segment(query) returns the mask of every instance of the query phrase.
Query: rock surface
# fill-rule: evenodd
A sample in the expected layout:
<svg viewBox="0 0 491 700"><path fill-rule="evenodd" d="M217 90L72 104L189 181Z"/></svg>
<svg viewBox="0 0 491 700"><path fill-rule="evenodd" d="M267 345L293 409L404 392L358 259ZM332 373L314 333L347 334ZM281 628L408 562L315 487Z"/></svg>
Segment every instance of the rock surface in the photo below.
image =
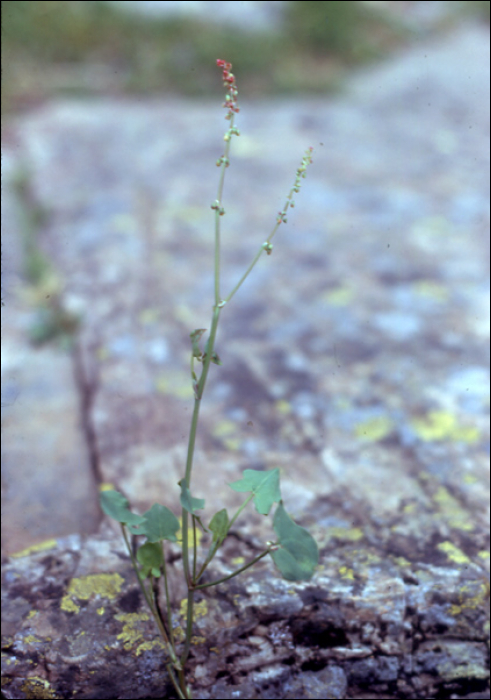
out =
<svg viewBox="0 0 491 700"><path fill-rule="evenodd" d="M287 225L280 227L271 257L265 257L223 314L216 347L224 366L212 368L198 438L193 494L206 499L207 514L242 501L228 486L246 468L280 468L285 508L317 538L321 554L319 570L310 583L292 584L272 575L272 563L263 560L249 576L238 577L202 596L190 669L196 698L489 697L489 361L489 32L469 26L438 44L420 47L356 79L342 98L248 103L244 95L225 188L223 291L231 289L272 227L306 147L314 146L314 160ZM33 300L23 288L15 209L11 211L2 253L10 266L2 329L7 349L2 447L8 461L3 496L3 691L6 697L138 698L171 696L163 670L164 655L116 531L94 508L99 482L113 483L141 510L158 501L178 511L178 481L182 476L192 397L188 368L191 330L209 327L213 294L211 202L216 198L216 162L226 124L216 104L177 101L54 102L13 124L3 149L9 168L26 168L32 199L48 213L37 235L40 248L53 267L59 299L82 318L71 355L51 346L33 350L26 341L35 318ZM253 556L271 535L270 525L252 511L223 548L213 573L225 575L236 556ZM177 612L184 596L176 562L172 583ZM46 365L42 383L34 368Z"/></svg>

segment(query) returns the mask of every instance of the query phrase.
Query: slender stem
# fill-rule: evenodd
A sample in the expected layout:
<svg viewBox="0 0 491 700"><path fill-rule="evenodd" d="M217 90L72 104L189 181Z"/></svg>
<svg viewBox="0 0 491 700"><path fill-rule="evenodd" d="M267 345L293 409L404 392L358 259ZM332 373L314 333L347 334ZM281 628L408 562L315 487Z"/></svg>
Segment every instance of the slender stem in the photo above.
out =
<svg viewBox="0 0 491 700"><path fill-rule="evenodd" d="M214 308L209 338L206 347L206 351L201 375L197 385L195 402L188 445L185 480L189 489L190 486L200 405L203 394L213 353L221 307L217 304ZM188 525L188 511L182 507L182 542L183 562L188 590L186 637L185 645L180 662L183 668L188 656L191 641L194 607L194 592L191 587L193 582L190 572L189 559ZM196 575L196 529L194 523L193 534L193 574Z"/></svg>
<svg viewBox="0 0 491 700"><path fill-rule="evenodd" d="M206 347L206 356L204 359L202 372L197 384L195 400L188 443L185 478L188 488L190 488L191 479L198 422L201 399L203 394L212 357L221 307L216 305L214 308L209 338ZM188 512L182 507L182 539L183 561L186 582L190 586L191 578L189 564L188 520Z"/></svg>
<svg viewBox="0 0 491 700"><path fill-rule="evenodd" d="M261 246L251 263L236 285L229 294L229 295L225 297L224 301L229 302L241 286L252 270L265 250L265 245L270 243L275 234L279 227L279 223L277 223L268 237L265 242Z"/></svg>
<svg viewBox="0 0 491 700"><path fill-rule="evenodd" d="M172 664L178 668L179 664L173 645L171 643L159 614L145 586L138 568L137 562L134 556L130 545L128 539L125 526L121 524L122 533L134 569L141 589L154 618L160 633L167 645L168 651Z"/></svg>
<svg viewBox="0 0 491 700"><path fill-rule="evenodd" d="M219 547L223 543L223 539L221 542L217 541L214 546L210 551L202 565L198 575L194 577L194 581L198 582L206 569L211 562L215 555ZM242 505L238 509L229 524L227 534L239 516L242 511L247 505L254 497L254 493L252 493L246 499Z"/></svg>
<svg viewBox="0 0 491 700"><path fill-rule="evenodd" d="M180 664L182 668L184 668L189 652L191 640L192 633L192 629L194 613L194 589L188 589L187 612L186 636L185 641L185 646L182 654L180 660Z"/></svg>
<svg viewBox="0 0 491 700"><path fill-rule="evenodd" d="M224 154L222 159L220 176L217 195L217 207L215 210L215 244L214 263L215 261L214 273L215 305L218 305L221 300L220 297L220 219L221 215L220 213L224 184L225 172L228 162L228 158L230 147L230 137L226 142ZM233 115L230 121L230 128L233 128Z"/></svg>
<svg viewBox="0 0 491 700"><path fill-rule="evenodd" d="M186 692L186 687L183 670L178 671L179 682L176 678L171 664L167 664L167 669L172 682L180 700L187 700L190 696L186 693L185 695L182 691Z"/></svg>
<svg viewBox="0 0 491 700"><path fill-rule="evenodd" d="M163 557L163 570L165 591L166 601L167 615L169 634L170 641L174 649L175 648L174 631L173 633L172 614L168 586L168 582L166 566L165 561L165 554ZM163 548L163 541L162 546Z"/></svg>
<svg viewBox="0 0 491 700"><path fill-rule="evenodd" d="M228 528L229 532L231 528L243 510L254 497L255 493L251 493L246 499L242 505L240 506L230 522L229 523Z"/></svg>
<svg viewBox="0 0 491 700"><path fill-rule="evenodd" d="M198 585L194 587L194 590L198 590L216 585L232 578L236 576L252 566L270 552L270 549L268 548L259 555L239 569L233 573L222 578L218 580L203 584ZM182 665L182 658L181 663Z"/></svg>
<svg viewBox="0 0 491 700"><path fill-rule="evenodd" d="M214 278L215 300L215 304L218 304L220 300L220 215L218 209L215 212L215 240L214 259L215 271Z"/></svg>
<svg viewBox="0 0 491 700"><path fill-rule="evenodd" d="M200 398L195 398L194 406L188 442L188 443L185 478L188 489L190 484L196 437L200 405Z"/></svg>
<svg viewBox="0 0 491 700"><path fill-rule="evenodd" d="M230 300L235 294L248 276L258 261L260 257L264 250L263 245L259 250L251 263L237 284L230 293L225 299L226 302L229 302Z"/></svg>
<svg viewBox="0 0 491 700"><path fill-rule="evenodd" d="M210 330L210 334L206 346L205 357L203 363L203 368L198 384L198 396L200 400L203 395L204 390L213 353L219 319L222 306L220 305L215 305L213 312L212 321ZM186 471L186 478L188 475ZM192 457L191 462L192 464ZM188 486L189 488L189 481Z"/></svg>
<svg viewBox="0 0 491 700"><path fill-rule="evenodd" d="M197 583L200 580L204 572L214 557L221 543L222 542L217 541L214 546L210 551L205 561L204 561L198 574L194 579Z"/></svg>
<svg viewBox="0 0 491 700"><path fill-rule="evenodd" d="M196 397L195 399L188 443L188 445L185 480L189 489L194 453L200 405L200 398ZM188 530L188 512L182 507L182 542L183 562L185 577L188 586L191 582L191 578L189 568L189 553Z"/></svg>
<svg viewBox="0 0 491 700"><path fill-rule="evenodd" d="M192 515L193 535L193 581L197 580L196 579L197 554L197 546L196 523L196 518Z"/></svg>

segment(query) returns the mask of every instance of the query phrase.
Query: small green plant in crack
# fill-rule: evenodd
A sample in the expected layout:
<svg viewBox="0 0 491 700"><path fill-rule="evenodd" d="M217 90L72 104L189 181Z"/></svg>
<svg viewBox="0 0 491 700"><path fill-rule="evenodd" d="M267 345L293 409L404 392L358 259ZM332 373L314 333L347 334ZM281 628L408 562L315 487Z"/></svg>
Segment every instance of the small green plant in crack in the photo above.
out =
<svg viewBox="0 0 491 700"><path fill-rule="evenodd" d="M318 547L312 536L293 521L285 509L280 492L280 476L278 468L266 471L246 469L240 479L228 485L235 491L249 495L231 518L225 508L215 513L207 525L200 513L206 502L194 494L191 485L199 412L211 363L220 365L221 361L215 349L215 342L220 316L263 254L271 255L273 248L272 241L280 225L287 222L287 212L294 204L294 195L298 193L307 168L311 161L312 148L307 150L297 171L294 183L270 233L237 283L226 296L222 295L220 281L221 220L225 213L222 198L225 174L229 164L231 140L240 133L234 122L239 109L237 101L238 92L231 64L217 59L217 65L221 68L226 95L224 104L229 125L224 137L224 152L217 161L220 172L217 196L211 206L215 218L214 302L209 335L202 348L205 329L191 331L190 378L194 393L194 407L191 423L184 477L179 481L182 516L182 535L180 539L184 577L187 588L186 625L184 642L181 649L175 637L168 585L168 574L164 546L165 541L178 542L179 520L167 506L155 504L141 516L131 511L127 499L116 490L101 490L100 499L103 512L120 523L124 540L141 589L168 650L167 670L179 698L192 698L185 674L192 637L196 592L231 579L269 555L282 576L289 581L305 581L311 578L318 563ZM230 574L216 580L202 582L204 574L244 509L252 501L259 514L268 515L273 506L277 504L273 519L274 539L268 542L261 553ZM208 551L198 556L198 529L210 533L212 540ZM157 599L155 581L162 577L166 601L165 614L161 614ZM146 538L134 553L129 536Z"/></svg>
<svg viewBox="0 0 491 700"><path fill-rule="evenodd" d="M12 179L12 189L18 205L19 227L23 244L23 274L28 287L26 298L33 310L32 319L28 328L30 342L36 346L51 342L57 342L62 348L69 349L79 328L80 319L77 313L68 308L64 297L62 279L47 255L43 252L39 243L40 234L49 217L49 212L37 201L32 192L29 174L26 169L20 169Z"/></svg>

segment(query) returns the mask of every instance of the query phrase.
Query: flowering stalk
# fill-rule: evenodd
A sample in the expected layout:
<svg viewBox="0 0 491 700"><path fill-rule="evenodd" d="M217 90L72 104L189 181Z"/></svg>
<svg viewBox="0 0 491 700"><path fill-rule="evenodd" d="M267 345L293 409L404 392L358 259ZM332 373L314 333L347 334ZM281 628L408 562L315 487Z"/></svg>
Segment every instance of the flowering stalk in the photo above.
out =
<svg viewBox="0 0 491 700"><path fill-rule="evenodd" d="M294 205L293 195L298 193L308 165L312 162L312 148L307 150L297 171L295 180L282 209L277 216L275 226L238 282L227 296L222 299L220 289L220 260L221 220L225 213L222 201L225 172L228 165L232 136L240 136L234 121L239 109L237 101L238 92L231 64L220 59L216 63L222 70L223 83L226 90L225 103L229 127L224 136L225 150L215 164L221 168L216 200L211 205L215 218L214 273L214 303L209 336L203 351L199 344L206 329L197 329L191 333L191 378L194 394L194 406L188 442L185 474L179 483L182 512L181 524L167 507L156 504L141 516L130 511L128 501L118 491L106 490L101 493L101 507L106 514L120 522L132 564L145 597L168 651L167 671L179 698L187 699L192 697L184 675L190 649L194 617L194 596L196 591L224 582L241 573L269 554L285 579L292 581L311 579L318 561L318 551L316 542L305 529L295 524L284 509L279 486L279 468L264 472L248 469L244 471L243 478L229 485L234 491L250 493L231 519L224 508L213 516L206 527L197 511L204 507L205 500L191 496L191 481L200 408L211 362L220 366L220 360L214 348L221 311L236 293L263 253L270 255L273 249L272 240L280 225L287 222L287 210ZM200 583L204 573L244 508L252 499L258 512L266 516L274 503L278 504L273 520L277 540L268 542L264 550L238 569L220 579L205 583ZM177 542L176 533L182 527L181 543L184 577L188 592L184 646L179 655L174 635L164 551L164 540ZM161 575L164 579L167 620L162 620L153 590L153 581ZM212 545L198 567L197 526L212 535ZM139 547L135 556L129 544L127 531L135 536L146 536L146 542ZM194 365L198 362L202 363L201 375L197 376ZM151 586L144 584L148 577Z"/></svg>

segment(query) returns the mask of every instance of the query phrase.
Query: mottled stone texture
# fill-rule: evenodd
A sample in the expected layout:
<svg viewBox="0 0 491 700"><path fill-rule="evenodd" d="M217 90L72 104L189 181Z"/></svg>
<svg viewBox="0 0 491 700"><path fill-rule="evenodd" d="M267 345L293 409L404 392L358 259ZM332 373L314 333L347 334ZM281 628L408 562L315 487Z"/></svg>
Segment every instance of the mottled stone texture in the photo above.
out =
<svg viewBox="0 0 491 700"><path fill-rule="evenodd" d="M225 485L239 478L242 470L280 467L285 508L319 541L320 566L311 582L293 585L280 579L267 558L250 573L201 594L189 672L196 698L454 698L489 697L489 305L489 34L482 29L465 28L440 43L418 48L357 78L341 98L249 103L244 95L224 193L222 293L232 288L271 228L306 148L314 146L314 160L287 225L280 227L271 256L265 258L223 313L216 347L224 365L212 368L198 436L193 495L206 499L205 523L218 508L235 509L242 499ZM28 184L16 200L44 211L35 231L37 244L52 267L44 287L25 288L19 244L23 223L8 186L3 255L7 270L3 327L4 397L2 451L7 466L2 481L3 621L3 691L8 698L172 698L164 668L165 657L115 527L98 513L95 494L100 481L112 483L140 510L159 500L179 513L177 481L182 477L192 397L189 375L190 331L209 327L212 302L213 212L224 123L217 104L164 99L146 102L100 101L51 103L13 123L3 149L8 175L24 167ZM239 520L216 561L213 576L225 575L238 557L254 557L271 535L270 521L252 511ZM50 325L59 317L80 319L73 349L28 345L33 333L57 340ZM177 550L170 553L171 584L179 635L183 589Z"/></svg>

